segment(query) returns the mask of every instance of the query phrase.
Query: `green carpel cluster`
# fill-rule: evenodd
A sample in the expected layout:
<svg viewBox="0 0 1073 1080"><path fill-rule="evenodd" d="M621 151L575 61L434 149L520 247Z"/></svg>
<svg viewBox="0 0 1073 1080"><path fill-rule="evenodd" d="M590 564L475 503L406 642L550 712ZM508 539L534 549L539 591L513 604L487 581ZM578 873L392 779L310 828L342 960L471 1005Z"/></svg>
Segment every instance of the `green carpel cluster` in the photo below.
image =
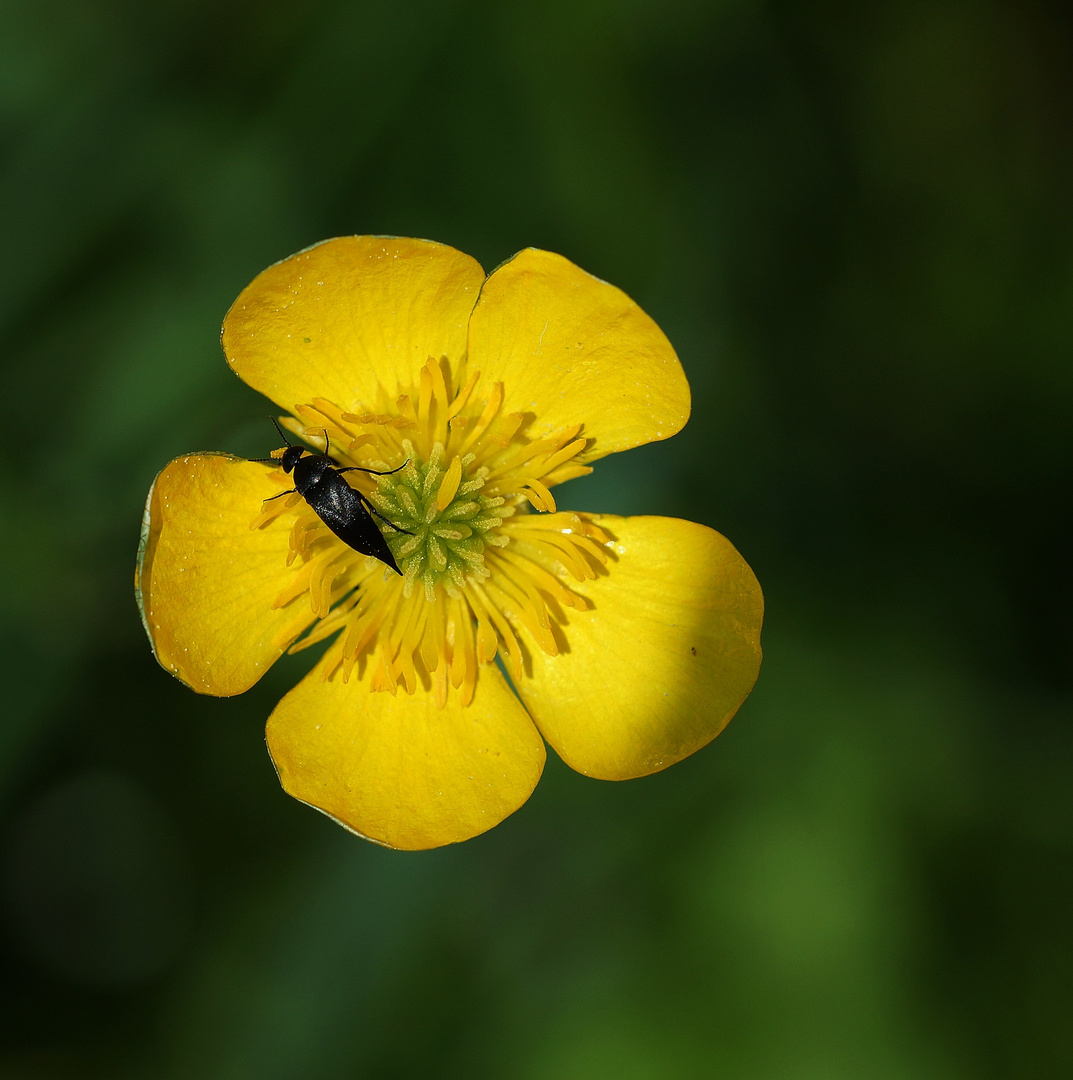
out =
<svg viewBox="0 0 1073 1080"><path fill-rule="evenodd" d="M441 509L439 503L448 469L443 444L436 443L427 463L420 460L410 440L403 444L409 460L399 472L377 478L377 489L368 497L377 510L404 533L382 524L382 532L405 578L407 594L419 580L429 601L433 598L436 583L442 581L448 594L454 596L464 589L467 577L485 578L490 575L484 564L485 545L505 546L507 538L494 532L513 511L502 498L481 495L488 471L484 466L469 473L475 455L467 454L461 460L461 477L450 501Z"/></svg>

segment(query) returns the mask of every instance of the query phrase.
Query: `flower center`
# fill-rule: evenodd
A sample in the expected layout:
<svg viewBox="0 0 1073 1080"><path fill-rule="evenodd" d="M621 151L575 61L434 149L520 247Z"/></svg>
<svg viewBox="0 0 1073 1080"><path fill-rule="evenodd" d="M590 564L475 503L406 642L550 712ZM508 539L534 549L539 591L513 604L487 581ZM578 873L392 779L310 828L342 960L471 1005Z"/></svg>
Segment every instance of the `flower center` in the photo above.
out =
<svg viewBox="0 0 1073 1080"><path fill-rule="evenodd" d="M515 683L524 677L526 651L531 645L557 656L568 609L586 610L588 603L569 587L569 580L593 579L607 559L608 536L585 515L557 513L550 487L592 471L576 459L587 445L579 424L536 438L528 436L534 418L502 411L503 385L496 382L483 402L475 392L480 374L454 388L447 362L430 359L421 369L415 389L390 401L383 390L372 408L344 411L324 398L297 405L283 426L315 443L328 439L333 461L391 475L350 472L344 476L390 524L376 521L402 573L401 577L370 556L363 556L334 536L298 494L266 502L251 527L264 527L291 516L289 565L295 566L292 582L275 600L279 608L306 594L318 622L295 643L293 633L279 643L296 651L344 630L329 649L335 659L329 677L370 674L373 690L430 689L441 708L452 686L466 704L472 699L479 668L502 652ZM274 468L268 475L284 489L290 479Z"/></svg>
<svg viewBox="0 0 1073 1080"><path fill-rule="evenodd" d="M506 503L505 497L482 494L488 474L488 467L474 468L475 453L455 457L447 465L444 444L435 443L429 460L422 463L412 442L408 439L403 442L408 462L400 472L377 478L377 489L369 497L372 503L399 531L388 528L382 530L407 583L422 583L426 600L433 600L438 583L451 595L466 587L466 576L489 577L484 554L487 545L506 546L507 538L496 531L513 511L497 513Z"/></svg>

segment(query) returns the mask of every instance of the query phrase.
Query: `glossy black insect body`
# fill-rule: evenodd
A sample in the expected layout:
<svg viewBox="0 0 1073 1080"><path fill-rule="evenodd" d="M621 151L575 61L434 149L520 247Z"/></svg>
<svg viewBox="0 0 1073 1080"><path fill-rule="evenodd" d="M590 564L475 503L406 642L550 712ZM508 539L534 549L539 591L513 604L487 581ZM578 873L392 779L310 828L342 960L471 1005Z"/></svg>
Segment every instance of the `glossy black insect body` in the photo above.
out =
<svg viewBox="0 0 1073 1080"><path fill-rule="evenodd" d="M270 498L278 498L296 491L301 494L320 519L334 534L359 553L375 557L401 575L400 569L372 515L379 518L396 531L411 534L396 526L377 511L363 494L348 484L342 474L359 470L374 475L389 475L406 466L384 472L356 467L340 467L325 454L317 454L289 443L279 424L272 420L287 446L280 458L252 459L266 463L280 465L286 473L293 474L295 487ZM329 447L325 431L325 450Z"/></svg>

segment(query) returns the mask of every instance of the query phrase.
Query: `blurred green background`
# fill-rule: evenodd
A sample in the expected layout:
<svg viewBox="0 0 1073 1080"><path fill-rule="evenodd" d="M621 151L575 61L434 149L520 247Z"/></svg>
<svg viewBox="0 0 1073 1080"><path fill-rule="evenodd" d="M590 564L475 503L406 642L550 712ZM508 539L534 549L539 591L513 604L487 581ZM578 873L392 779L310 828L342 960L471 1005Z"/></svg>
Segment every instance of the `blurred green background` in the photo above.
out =
<svg viewBox="0 0 1073 1080"><path fill-rule="evenodd" d="M0 784L0 1076L7 1078L726 1078L730 1080L1066 1078L1073 1074L1073 813L1071 493L1073 489L1073 24L1066 6L1044 0L882 0L866 5L748 0L591 0L254 3L250 0L5 0L0 7L0 307L3 407ZM558 494L567 508L683 515L731 537L766 587L765 665L755 693L717 743L661 775L617 786L583 779L552 759L530 804L494 832L456 848L409 856L366 845L280 792L263 744L263 721L308 660L288 658L244 698L199 699L155 666L132 601L133 560L145 490L169 457L197 448L264 454L266 404L227 372L216 335L231 300L267 264L326 236L362 232L426 236L470 252L489 268L528 244L556 250L633 295L675 342L694 390L693 421L675 440L612 458Z"/></svg>

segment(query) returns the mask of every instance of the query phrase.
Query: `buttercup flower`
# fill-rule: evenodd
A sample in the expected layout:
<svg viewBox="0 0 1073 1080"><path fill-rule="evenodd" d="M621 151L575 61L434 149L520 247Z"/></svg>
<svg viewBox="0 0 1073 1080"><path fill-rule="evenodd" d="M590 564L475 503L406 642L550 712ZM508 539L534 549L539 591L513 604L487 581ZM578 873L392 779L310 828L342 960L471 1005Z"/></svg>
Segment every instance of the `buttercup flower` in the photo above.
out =
<svg viewBox="0 0 1073 1080"><path fill-rule="evenodd" d="M281 654L331 639L321 660L271 712L267 744L284 789L358 834L389 847L419 850L466 839L491 828L525 802L542 774L545 739L572 768L596 778L625 779L659 771L704 746L722 730L754 685L760 663L761 591L749 567L726 539L707 527L676 519L557 512L552 489L606 455L676 434L690 415L689 389L675 352L657 325L623 293L555 254L528 248L487 276L475 260L445 245L414 239L347 237L321 243L269 268L242 292L223 323L223 349L234 372L284 410L283 427L340 466L395 472L380 477L356 470L339 477L365 495L402 574L344 544L323 523L281 468L213 452L180 456L159 473L148 497L135 584L143 619L159 663L199 693L227 696L249 689Z"/></svg>

